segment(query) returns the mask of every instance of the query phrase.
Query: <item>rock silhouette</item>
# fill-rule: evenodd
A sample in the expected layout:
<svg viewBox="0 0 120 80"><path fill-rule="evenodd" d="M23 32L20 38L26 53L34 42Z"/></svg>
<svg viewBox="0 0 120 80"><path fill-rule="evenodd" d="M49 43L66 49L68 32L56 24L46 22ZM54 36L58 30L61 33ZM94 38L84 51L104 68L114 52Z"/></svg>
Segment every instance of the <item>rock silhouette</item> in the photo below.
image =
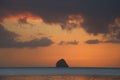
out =
<svg viewBox="0 0 120 80"><path fill-rule="evenodd" d="M57 67L64 67L68 68L69 66L68 65L64 59L61 59L57 61L56 66Z"/></svg>

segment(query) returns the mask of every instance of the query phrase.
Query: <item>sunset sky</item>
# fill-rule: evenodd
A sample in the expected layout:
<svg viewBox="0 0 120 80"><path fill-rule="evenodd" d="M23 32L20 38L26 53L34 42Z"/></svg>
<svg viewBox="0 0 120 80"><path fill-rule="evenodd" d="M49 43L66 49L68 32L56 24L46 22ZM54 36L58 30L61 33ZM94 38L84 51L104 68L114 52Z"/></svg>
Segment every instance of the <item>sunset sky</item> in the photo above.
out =
<svg viewBox="0 0 120 80"><path fill-rule="evenodd" d="M120 69L120 0L0 0L0 67L55 67L55 64L59 59L64 58L71 68L72 67L119 67Z"/></svg>

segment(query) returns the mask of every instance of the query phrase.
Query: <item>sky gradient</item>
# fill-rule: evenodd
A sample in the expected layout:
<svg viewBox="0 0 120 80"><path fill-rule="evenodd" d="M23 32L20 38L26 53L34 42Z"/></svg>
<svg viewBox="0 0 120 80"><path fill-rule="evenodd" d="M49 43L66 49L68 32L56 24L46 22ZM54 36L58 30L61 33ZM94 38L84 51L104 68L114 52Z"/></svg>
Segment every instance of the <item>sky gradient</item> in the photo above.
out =
<svg viewBox="0 0 120 80"><path fill-rule="evenodd" d="M70 67L120 67L120 31L120 1L118 0L59 0L5 0L1 0L0 3L0 67L55 67L55 64L59 59L63 58L66 60Z"/></svg>

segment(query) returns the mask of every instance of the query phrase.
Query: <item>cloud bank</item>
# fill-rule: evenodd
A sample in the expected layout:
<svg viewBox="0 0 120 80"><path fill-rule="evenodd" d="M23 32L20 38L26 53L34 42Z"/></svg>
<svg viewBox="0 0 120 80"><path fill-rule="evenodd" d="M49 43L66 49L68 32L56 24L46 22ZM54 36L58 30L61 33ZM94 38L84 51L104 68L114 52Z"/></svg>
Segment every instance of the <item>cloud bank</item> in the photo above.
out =
<svg viewBox="0 0 120 80"><path fill-rule="evenodd" d="M54 42L48 38L47 37L43 37L39 39L35 39L30 41L23 42L19 42L14 39L18 36L18 35L14 33L7 30L0 24L0 48L24 48L28 47L29 48L42 47L46 47L52 45Z"/></svg>
<svg viewBox="0 0 120 80"><path fill-rule="evenodd" d="M96 34L101 33L105 34L108 33L108 29L109 29L108 25L113 22L114 19L120 16L120 1L118 0L89 0L70 0L66 1L64 0L60 1L52 0L0 0L0 20L1 22L4 18L9 16L23 13L28 12L34 15L40 16L46 23L57 23L61 24L61 28L70 30L76 28L76 23L69 23L72 24L66 27L65 25L69 22L66 22L71 18L68 16L73 15L78 15L83 17L84 18L84 22L82 24L81 21L78 21L78 23L82 25L82 29L83 28L89 33ZM22 23L26 23L26 21L27 20L23 19L18 20ZM74 20L71 20L74 22L78 19L74 16ZM72 17L71 19L73 19Z"/></svg>
<svg viewBox="0 0 120 80"><path fill-rule="evenodd" d="M71 30L75 28L82 28L89 33L92 34L96 35L100 33L101 34L110 35L110 36L106 42L116 42L118 43L120 39L120 4L119 6L120 2L119 0L89 0L70 0L66 1L64 0L60 1L52 0L0 0L0 22L1 22L5 21L3 20L9 17L14 16L21 14L25 14L24 17L20 18L18 21L19 24L29 24L27 20L29 14L30 15L35 16L41 18L42 21L49 24L59 24L63 30ZM90 40L86 42L89 43L99 43L99 41ZM35 41L37 41L36 39Z"/></svg>

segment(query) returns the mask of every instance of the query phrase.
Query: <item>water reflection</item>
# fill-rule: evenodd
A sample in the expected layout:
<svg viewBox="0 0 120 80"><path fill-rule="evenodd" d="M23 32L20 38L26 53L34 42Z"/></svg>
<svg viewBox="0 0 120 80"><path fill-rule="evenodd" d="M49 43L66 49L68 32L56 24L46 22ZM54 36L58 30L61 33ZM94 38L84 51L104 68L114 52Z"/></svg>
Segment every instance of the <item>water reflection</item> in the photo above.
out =
<svg viewBox="0 0 120 80"><path fill-rule="evenodd" d="M120 76L0 76L0 80L120 80Z"/></svg>

